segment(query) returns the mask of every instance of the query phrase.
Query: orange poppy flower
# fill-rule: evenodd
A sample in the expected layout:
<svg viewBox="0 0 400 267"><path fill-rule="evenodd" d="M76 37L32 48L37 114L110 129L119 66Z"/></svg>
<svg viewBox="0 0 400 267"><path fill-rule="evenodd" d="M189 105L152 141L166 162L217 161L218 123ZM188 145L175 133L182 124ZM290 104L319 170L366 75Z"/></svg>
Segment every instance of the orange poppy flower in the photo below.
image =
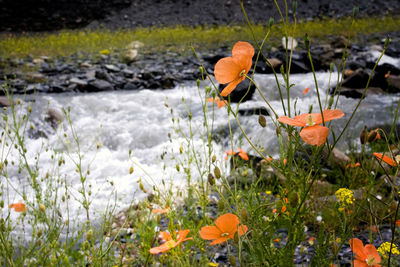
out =
<svg viewBox="0 0 400 267"><path fill-rule="evenodd" d="M376 249L372 244L368 244L364 246L362 241L360 239L354 238L349 240L350 246L352 250L356 255L353 264L356 267L380 267L381 258Z"/></svg>
<svg viewBox="0 0 400 267"><path fill-rule="evenodd" d="M214 70L214 74L216 79L220 84L224 84L228 83L221 93L221 96L226 97L235 89L237 85L245 79L245 75L249 72L252 64L252 58L254 54L254 48L250 43L246 42L239 41L233 46L232 53L232 57L226 57L219 60L216 64Z"/></svg>
<svg viewBox="0 0 400 267"><path fill-rule="evenodd" d="M214 245L222 243L230 239L234 238L236 231L240 236L247 232L248 228L244 225L239 225L240 223L239 218L235 215L230 213L226 213L217 218L215 222L215 226L205 226L201 228L200 233L200 238L207 240L213 240L210 245Z"/></svg>
<svg viewBox="0 0 400 267"><path fill-rule="evenodd" d="M398 165L396 161L395 161L389 157L380 153L374 152L373 155L379 160L381 160L390 165L396 167Z"/></svg>
<svg viewBox="0 0 400 267"><path fill-rule="evenodd" d="M386 78L388 78L390 76L391 72L389 71L383 76Z"/></svg>
<svg viewBox="0 0 400 267"><path fill-rule="evenodd" d="M19 203L14 203L9 205L10 210L12 208L13 208L15 212L25 212L26 210L26 208L25 204L21 203L23 202L17 202Z"/></svg>
<svg viewBox="0 0 400 267"><path fill-rule="evenodd" d="M243 159L243 160L248 161L249 159L249 158L246 152L240 148L236 148L238 149L238 152L232 151L233 150L226 151L224 152L228 155L237 155ZM228 157L224 158L227 159L227 158Z"/></svg>
<svg viewBox="0 0 400 267"><path fill-rule="evenodd" d="M305 94L309 92L310 88L309 87L305 88L302 92L302 94Z"/></svg>
<svg viewBox="0 0 400 267"><path fill-rule="evenodd" d="M157 213L162 214L168 213L170 209L169 210L169 206L166 206L165 209L153 209L152 212L154 214L159 214Z"/></svg>
<svg viewBox="0 0 400 267"><path fill-rule="evenodd" d="M320 146L325 143L327 137L329 133L329 128L318 124L322 124L322 118L321 113L312 113L310 114L302 114L294 117L293 119L286 116L282 116L278 118L278 121L282 123L288 124L292 126L305 127L300 131L300 135L304 142L310 145L315 145ZM325 122L343 117L345 115L341 110L338 109L334 110L324 110L323 112L324 120Z"/></svg>
<svg viewBox="0 0 400 267"><path fill-rule="evenodd" d="M356 163L351 163L346 165L346 169L349 168L356 168L360 166L360 163L358 162Z"/></svg>
<svg viewBox="0 0 400 267"><path fill-rule="evenodd" d="M213 99L215 98L207 98L207 101L210 102L216 102L217 104L218 109L219 109L226 105L228 103L224 100L220 100L219 98Z"/></svg>
<svg viewBox="0 0 400 267"><path fill-rule="evenodd" d="M192 239L193 238L186 238L186 237L190 230L180 230L178 233L177 237L177 241L173 240L171 234L167 232L160 232L160 236L166 241L161 245L160 246L151 248L150 251L151 254L156 254L165 252L177 246L184 241Z"/></svg>

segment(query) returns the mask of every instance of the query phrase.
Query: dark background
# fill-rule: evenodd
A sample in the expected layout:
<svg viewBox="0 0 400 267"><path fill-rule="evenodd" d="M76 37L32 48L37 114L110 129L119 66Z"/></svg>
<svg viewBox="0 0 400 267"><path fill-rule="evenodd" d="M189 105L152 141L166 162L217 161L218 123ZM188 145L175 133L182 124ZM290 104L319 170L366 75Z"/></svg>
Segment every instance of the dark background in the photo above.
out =
<svg viewBox="0 0 400 267"><path fill-rule="evenodd" d="M240 8L240 0L111 0L0 0L0 31L33 31L56 30L68 28L80 28L84 27L93 28L99 27L112 28L134 28L140 26L179 25L213 25L243 23L244 18ZM357 4L360 10L360 16L400 15L400 0L321 0L317 1L311 0L298 0L298 6L297 17L304 20L312 18L348 16L352 14L353 6ZM278 20L278 13L273 0L244 0L245 6L249 16L253 22L267 22L271 16ZM277 0L283 10L284 1ZM293 2L288 0L290 10Z"/></svg>

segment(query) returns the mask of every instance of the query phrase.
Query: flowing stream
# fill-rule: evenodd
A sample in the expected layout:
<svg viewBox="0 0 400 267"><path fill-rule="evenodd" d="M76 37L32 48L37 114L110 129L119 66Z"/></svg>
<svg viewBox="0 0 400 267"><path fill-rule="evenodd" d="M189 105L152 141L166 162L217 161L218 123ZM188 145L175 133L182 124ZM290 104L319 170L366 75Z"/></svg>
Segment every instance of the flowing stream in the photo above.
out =
<svg viewBox="0 0 400 267"><path fill-rule="evenodd" d="M199 92L194 83L167 90L118 91L87 94L40 94L33 97L33 102L26 101L24 105L32 102L33 108L31 119L36 128L40 128L46 136L40 137L26 134L27 156L30 164L38 164L43 186L49 185L43 178L47 172L58 177L61 182L47 188L47 195L57 192L59 200L66 193L71 197L68 205L61 201L57 206L53 207L64 220L68 219L71 225L82 223L86 220L87 215L82 207L82 182L75 163L81 155L83 173L90 172L84 185L91 194L89 198L91 209L90 217L97 219L108 209L115 206L117 211L144 198L146 194L140 189L140 180L148 193L155 185L162 190L171 189L175 192L187 183L187 179L182 169L178 172L176 163L193 167L192 180L198 179L199 175L193 162L189 163L185 153L179 154L180 146L187 150L187 140L172 129L179 119L182 131L186 136L193 132L194 138L189 145L200 159L206 159L208 151L203 126L204 119L203 114L204 91ZM349 145L357 147L359 133L364 126L391 124L396 106L400 95L372 95L365 98L354 118L339 147L342 151L349 149ZM310 73L290 75L291 83L295 84L291 89L292 115L296 101L296 113L306 113L313 104L313 112L319 112L318 102L313 77ZM267 152L275 157L279 157L278 142L272 120L267 118L267 127L263 128L258 124L258 115L239 116L239 120L250 139L258 146L264 147ZM8 204L22 200L22 193L26 194L29 201L35 202L34 193L26 180L26 174L18 172L10 166L8 180L1 181L8 202L2 210L3 216L9 214ZM284 115L274 75L256 75L255 80L268 100L279 116ZM74 133L65 119L55 132L44 119L47 108L59 110L69 108ZM332 126L337 135L349 117L358 100L341 97L338 106L345 114L344 118L333 121ZM230 150L229 137L223 136L221 140L213 143L213 154L216 154L224 172L228 172L228 161L224 161L224 150ZM256 154L245 140L234 119L230 116L233 132L233 148L240 147L252 155ZM228 129L228 120L226 107L219 109L215 107L214 128ZM330 73L316 73L322 102L325 103ZM256 91L252 100L241 104L240 108L267 107ZM8 161L14 160L18 162L18 153L13 149L8 156ZM336 84L337 72L331 75L331 85ZM66 163L58 168L58 160L61 156ZM191 128L189 128L188 111L192 113ZM75 132L79 140L79 147L72 137ZM17 220L19 214L11 211L10 216ZM309 92L303 95L301 91L310 86ZM128 170L133 164L135 170L131 175ZM212 104L208 103L208 109L212 110Z"/></svg>

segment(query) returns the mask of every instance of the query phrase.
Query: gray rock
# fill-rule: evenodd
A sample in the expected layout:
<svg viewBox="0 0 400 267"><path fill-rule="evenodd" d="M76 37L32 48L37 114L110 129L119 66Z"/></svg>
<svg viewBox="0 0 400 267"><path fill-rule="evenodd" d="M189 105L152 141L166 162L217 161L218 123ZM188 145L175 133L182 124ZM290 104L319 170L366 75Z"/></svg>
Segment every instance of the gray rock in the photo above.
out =
<svg viewBox="0 0 400 267"><path fill-rule="evenodd" d="M88 85L87 81L77 78L73 78L69 80L71 84L72 83L76 84L79 87L84 87Z"/></svg>
<svg viewBox="0 0 400 267"><path fill-rule="evenodd" d="M116 66L111 64L107 64L103 66L109 71L112 72L119 72L120 70L121 69Z"/></svg>
<svg viewBox="0 0 400 267"><path fill-rule="evenodd" d="M113 90L114 88L114 86L110 83L104 80L96 80L94 81L89 83L89 90L92 91L104 91Z"/></svg>

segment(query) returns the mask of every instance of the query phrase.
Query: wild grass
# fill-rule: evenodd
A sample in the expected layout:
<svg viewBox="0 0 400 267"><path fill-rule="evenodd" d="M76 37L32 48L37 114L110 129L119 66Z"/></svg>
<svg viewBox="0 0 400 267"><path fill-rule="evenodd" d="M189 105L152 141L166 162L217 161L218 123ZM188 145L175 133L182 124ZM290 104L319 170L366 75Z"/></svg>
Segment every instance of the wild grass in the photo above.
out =
<svg viewBox="0 0 400 267"><path fill-rule="evenodd" d="M170 51L185 55L191 54L190 43L199 51L204 51L231 44L238 40L250 40L249 28L245 25L231 25L227 26L205 26L189 27L185 26L167 27L141 28L130 30L109 30L105 29L89 30L64 30L59 32L49 33L0 34L0 58L21 58L29 56L35 57L39 56L66 57L76 54L80 55L97 54L104 49L108 49L112 52L121 52L130 43L135 40L143 42L145 46L145 53L162 52ZM347 35L352 21L351 18L327 19L307 21L299 21L293 31L294 25L290 23L287 27L294 37L303 38L306 33L312 38L324 39L330 36ZM359 19L351 30L354 37L377 33L384 34L400 31L400 17L368 17ZM269 46L280 45L282 34L284 30L283 24L278 22L270 33ZM253 27L255 35L258 40L263 38L269 26L258 24Z"/></svg>
<svg viewBox="0 0 400 267"><path fill-rule="evenodd" d="M260 147L254 144L242 126L238 111L241 103L231 103L228 95L224 107L229 130L227 150L228 161L219 153L214 138L216 105L208 101L222 96L210 75L201 67L196 92L202 100L203 121L193 121L189 103L183 99L181 104L186 107L184 114L178 114L170 105L173 128L169 137L183 140L179 149L167 152L172 155L164 161L176 160L176 172L187 179L185 190L173 191L174 182L157 184L137 176L140 190L153 193L148 198L124 211L120 219L111 205L105 210L101 226L94 227L95 218L91 216L93 194L90 184L90 165L85 164L81 142L70 118L68 109L64 110L65 124L58 131L64 150L44 146L42 153L50 153L54 167L49 171L40 168L40 154L28 159L26 141L32 128L29 122L32 110L31 106L9 94L13 90L6 85L2 87L10 102L10 107L3 109L0 136L1 151L0 166L0 206L2 210L0 221L0 266L198 266L293 266L295 258L301 265L322 266L340 266L343 259L338 256L363 232L368 232L363 244L378 242L379 254L371 244L365 250L363 245L353 246L352 261L357 256L364 265L379 264L387 266L398 266L400 262L399 241L400 224L399 207L399 186L396 182L400 170L399 139L394 132L388 133L379 128L369 132L365 140L351 153L348 162L332 162L337 142L345 137L344 132L351 127L353 118L364 98L357 101L342 130L334 127L334 119L342 119L339 103L342 96L335 92L324 105L318 93L314 114L305 114L302 121L290 96L292 85L288 67L273 75L282 75L283 82L276 85L287 93L287 98L281 97L283 115L276 112L253 80L254 70L231 67L226 64L224 71L235 74L235 80L245 78L253 82L272 117L259 117L260 127L273 127L279 146L279 156L272 158L268 147ZM125 31L63 32L39 36L6 37L2 42L13 42L15 55L9 50L7 56L45 55L50 56L64 56L76 53L97 53L105 49L118 51L133 40L144 41L147 52L183 49L191 42L203 48L251 38L256 49L256 62L264 59L262 48L271 36L280 40L280 36L302 36L307 32L308 36L322 38L332 34L346 34L349 43L354 36L379 29L381 31L398 30L398 19L391 18L353 19L328 22L337 26L332 28L325 22L304 22L295 26L286 24L270 27L249 24L246 31L244 27L188 28L138 30L134 32ZM80 190L72 190L60 170L66 161L72 161L80 186ZM80 225L71 229L69 222L74 216L67 211L71 200L83 210L85 217ZM251 44L245 44L248 50L241 52L234 62L251 63ZM135 177L135 169L142 165L133 161L129 153L125 170ZM237 148L244 141L251 146L252 158ZM338 73L344 72L347 59L345 51L338 67ZM400 107L400 101L393 114L393 125L397 124ZM233 138L233 123L239 130L239 141ZM185 240L179 240L179 230L189 231ZM304 44L312 65L310 47L306 37ZM287 61L283 64L290 66L292 53L287 50ZM385 152L388 158L381 160L379 155L371 152ZM201 138L201 148L195 147L194 138ZM221 240L221 244L211 246L211 239ZM381 236L383 224L391 229ZM327 129L331 139L326 139L322 133ZM72 142L77 150L71 151L67 149ZM389 44L387 38L381 57ZM376 26L383 21L384 27ZM366 84L363 94L369 89ZM340 89L340 78L336 85Z"/></svg>

